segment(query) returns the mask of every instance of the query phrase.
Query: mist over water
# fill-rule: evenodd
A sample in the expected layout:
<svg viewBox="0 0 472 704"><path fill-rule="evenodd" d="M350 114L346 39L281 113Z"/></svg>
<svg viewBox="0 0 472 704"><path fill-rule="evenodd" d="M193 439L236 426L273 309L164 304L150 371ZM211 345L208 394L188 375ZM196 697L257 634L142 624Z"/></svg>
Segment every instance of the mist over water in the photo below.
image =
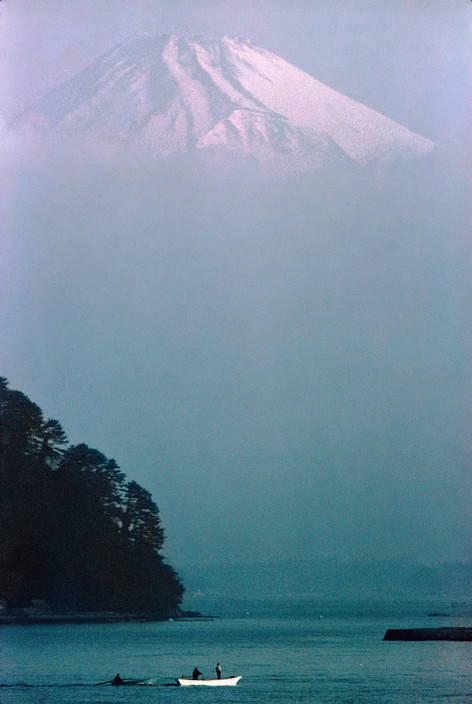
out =
<svg viewBox="0 0 472 704"><path fill-rule="evenodd" d="M16 166L11 218L3 250L7 265L1 293L10 304L1 311L3 372L51 416L60 419L72 443L84 441L116 459L126 474L152 491L167 530L166 552L177 567L195 559L220 560L237 554L240 559L323 554L379 558L404 556L429 561L470 558L470 508L467 327L469 294L465 196L459 174L440 153L415 163L323 170L309 176L267 179L247 166L193 156L161 164L123 153L119 160L94 160L71 149L48 154L41 166Z"/></svg>

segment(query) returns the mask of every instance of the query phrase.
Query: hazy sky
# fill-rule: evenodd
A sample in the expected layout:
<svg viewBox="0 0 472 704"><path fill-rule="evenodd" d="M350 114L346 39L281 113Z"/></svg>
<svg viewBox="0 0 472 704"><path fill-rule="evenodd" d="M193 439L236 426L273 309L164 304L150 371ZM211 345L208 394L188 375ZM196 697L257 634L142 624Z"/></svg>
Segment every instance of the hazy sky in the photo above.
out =
<svg viewBox="0 0 472 704"><path fill-rule="evenodd" d="M127 475L152 490L168 534L166 553L177 567L193 559L318 554L428 559L472 558L471 525L470 408L468 196L471 3L459 1L245 1L3 0L0 6L2 26L1 85L5 141L2 255L0 373L62 423L72 442L85 442L117 460ZM132 154L100 164L52 144L46 151L12 133L8 125L14 115L127 36L170 32L242 35L304 69L319 80L442 145L443 155L415 165L350 173L332 171L274 184L236 172L221 174L190 159L171 164L134 163Z"/></svg>

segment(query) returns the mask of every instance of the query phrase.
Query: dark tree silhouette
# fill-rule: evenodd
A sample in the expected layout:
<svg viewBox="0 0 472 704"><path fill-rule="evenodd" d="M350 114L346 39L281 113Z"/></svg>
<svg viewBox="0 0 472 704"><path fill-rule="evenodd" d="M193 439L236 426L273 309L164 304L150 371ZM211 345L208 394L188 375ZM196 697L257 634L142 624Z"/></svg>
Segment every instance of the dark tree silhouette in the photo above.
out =
<svg viewBox="0 0 472 704"><path fill-rule="evenodd" d="M153 501L150 493L134 481L130 481L126 486L125 491L125 508L122 522L124 534L132 543L160 551L164 542L164 531L161 524L157 507Z"/></svg>
<svg viewBox="0 0 472 704"><path fill-rule="evenodd" d="M25 606L34 598L45 598L54 608L98 610L108 609L164 618L178 609L185 589L173 568L164 562L160 553L165 539L158 509L149 492L134 481L126 482L124 474L114 460L83 443L67 447L66 436L59 422L52 419L44 420L41 409L21 392L10 390L6 379L0 376L0 596L12 606Z"/></svg>
<svg viewBox="0 0 472 704"><path fill-rule="evenodd" d="M59 422L53 419L49 419L42 424L41 433L40 458L43 462L47 462L50 466L54 467L62 456L64 451L63 446L67 444L67 437Z"/></svg>

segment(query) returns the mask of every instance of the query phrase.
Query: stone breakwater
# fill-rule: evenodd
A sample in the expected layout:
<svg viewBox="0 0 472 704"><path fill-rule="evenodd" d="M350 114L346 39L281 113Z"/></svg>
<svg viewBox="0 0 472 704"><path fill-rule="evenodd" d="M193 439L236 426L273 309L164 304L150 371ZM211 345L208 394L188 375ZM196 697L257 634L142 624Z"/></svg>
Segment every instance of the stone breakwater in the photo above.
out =
<svg viewBox="0 0 472 704"><path fill-rule="evenodd" d="M440 628L401 629L388 629L383 640L388 641L429 641L433 640L450 641L472 641L472 627L444 627Z"/></svg>

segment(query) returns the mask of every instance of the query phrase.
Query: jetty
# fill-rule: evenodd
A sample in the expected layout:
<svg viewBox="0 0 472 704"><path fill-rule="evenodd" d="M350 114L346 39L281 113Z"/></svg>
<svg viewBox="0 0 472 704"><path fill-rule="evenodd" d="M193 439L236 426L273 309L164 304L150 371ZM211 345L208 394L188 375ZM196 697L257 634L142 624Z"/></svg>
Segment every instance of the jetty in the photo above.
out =
<svg viewBox="0 0 472 704"><path fill-rule="evenodd" d="M441 627L439 628L420 628L398 629L388 629L383 639L386 641L458 641L462 642L467 641L472 641L472 627Z"/></svg>

